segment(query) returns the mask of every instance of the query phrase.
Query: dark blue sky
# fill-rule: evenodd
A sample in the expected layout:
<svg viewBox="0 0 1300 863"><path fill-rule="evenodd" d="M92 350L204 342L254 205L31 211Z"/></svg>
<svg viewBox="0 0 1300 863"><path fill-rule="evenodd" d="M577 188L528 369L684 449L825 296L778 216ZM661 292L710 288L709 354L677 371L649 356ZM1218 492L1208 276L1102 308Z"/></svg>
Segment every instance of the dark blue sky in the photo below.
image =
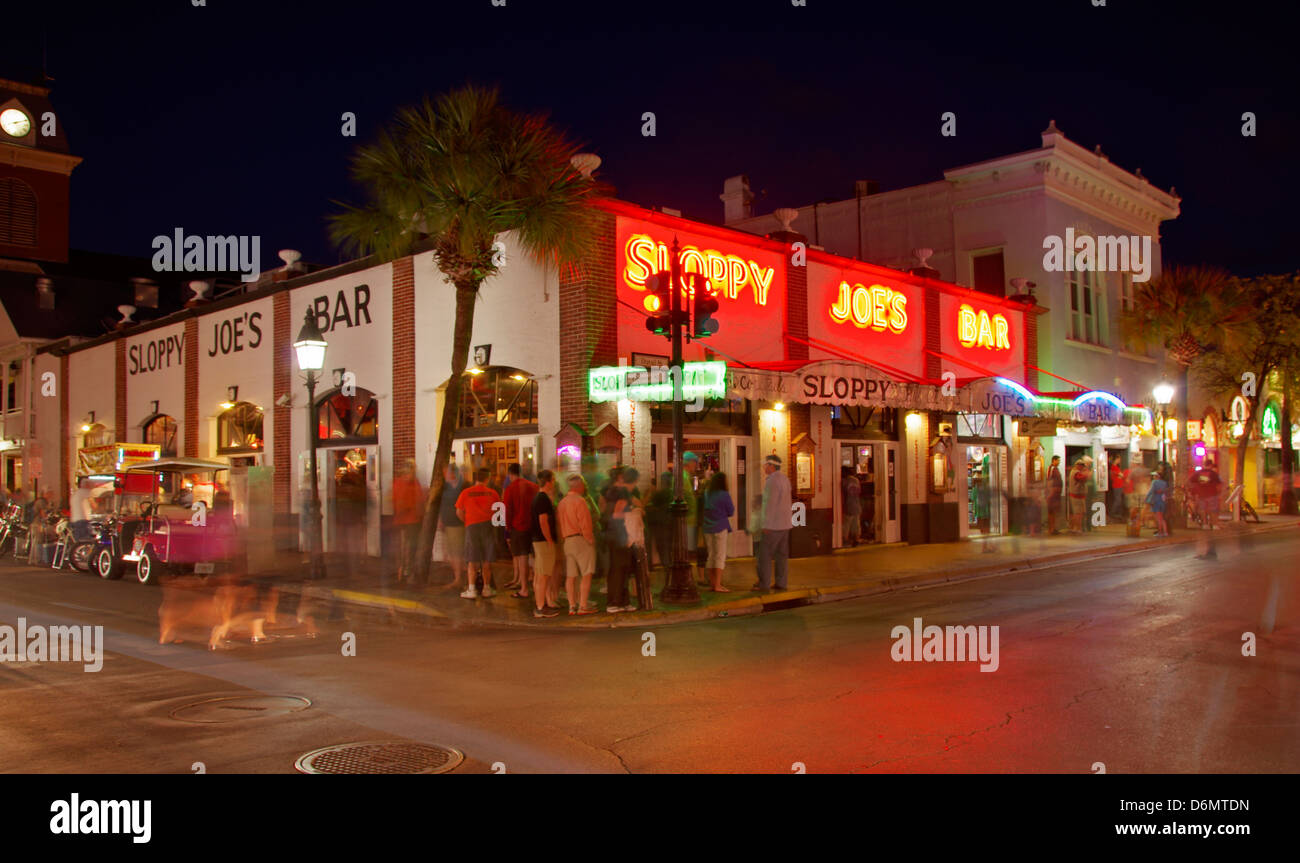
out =
<svg viewBox="0 0 1300 863"><path fill-rule="evenodd" d="M811 0L801 9L786 1L655 3L468 0L324 2L150 0L138 3L50 4L8 31L0 75L40 67L42 30L54 103L82 165L73 174L73 245L147 257L153 236L182 227L191 234L260 234L267 268L280 248L297 248L318 264L340 260L326 238L324 218L337 200L357 197L347 178L348 156L402 105L468 81L500 85L508 104L543 111L604 159L601 174L627 201L679 207L689 217L719 223L722 180L740 172L766 193L756 211L850 196L854 179L875 179L884 190L940 179L945 168L1032 148L1051 117L1069 137L1183 196L1182 215L1163 230L1166 262L1220 264L1242 274L1295 270L1297 100L1295 51L1267 3L1197 4L1078 0L928 4ZM957 113L958 137L941 138L939 116ZM1258 137L1240 135L1242 111L1257 113ZM358 138L339 134L344 111L358 115ZM644 111L657 114L657 137L639 134Z"/></svg>

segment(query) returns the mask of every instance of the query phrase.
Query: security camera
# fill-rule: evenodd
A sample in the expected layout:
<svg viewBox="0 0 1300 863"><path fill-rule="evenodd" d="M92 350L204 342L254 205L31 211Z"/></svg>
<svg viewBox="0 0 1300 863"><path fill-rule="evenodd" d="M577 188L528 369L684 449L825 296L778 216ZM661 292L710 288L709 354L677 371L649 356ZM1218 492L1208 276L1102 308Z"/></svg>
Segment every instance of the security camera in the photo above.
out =
<svg viewBox="0 0 1300 863"><path fill-rule="evenodd" d="M275 402L276 406L280 407L291 406L293 399L292 395L285 393L280 396Z"/></svg>

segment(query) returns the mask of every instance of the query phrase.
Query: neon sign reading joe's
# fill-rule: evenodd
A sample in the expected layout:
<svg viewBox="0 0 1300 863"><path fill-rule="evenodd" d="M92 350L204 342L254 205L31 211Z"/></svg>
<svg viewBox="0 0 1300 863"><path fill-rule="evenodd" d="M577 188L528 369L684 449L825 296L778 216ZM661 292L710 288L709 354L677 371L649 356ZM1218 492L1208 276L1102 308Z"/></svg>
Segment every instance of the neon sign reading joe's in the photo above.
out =
<svg viewBox="0 0 1300 863"><path fill-rule="evenodd" d="M851 320L856 327L898 333L902 333L906 328L908 320L906 312L907 297L901 293L877 284L867 288L860 284L849 285L848 281L842 281L839 286L838 298L829 311L831 319L837 323L845 323Z"/></svg>

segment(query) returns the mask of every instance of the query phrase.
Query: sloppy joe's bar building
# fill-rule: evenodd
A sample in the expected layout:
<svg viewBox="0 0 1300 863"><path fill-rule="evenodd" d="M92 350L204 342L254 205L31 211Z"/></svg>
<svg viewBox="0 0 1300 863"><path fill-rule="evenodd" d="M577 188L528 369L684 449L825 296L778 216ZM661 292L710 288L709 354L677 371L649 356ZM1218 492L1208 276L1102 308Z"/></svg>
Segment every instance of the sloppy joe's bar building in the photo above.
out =
<svg viewBox="0 0 1300 863"><path fill-rule="evenodd" d="M860 536L875 542L949 540L986 527L995 532L1013 528L1012 499L1033 482L1033 460L1059 420L1087 419L1036 393L1036 320L1042 309L817 251L793 231L761 238L614 201L601 203L598 240L589 259L560 270L535 263L506 235L506 265L480 291L453 453L462 465L579 468L585 458L637 466L647 482L672 463L670 387L656 374L667 363L668 342L646 329L645 277L666 268L675 237L684 271L706 274L719 299L719 333L688 344L686 446L706 464L727 473L738 513L731 554L750 552L746 526L764 455L781 455L810 529L794 533L795 553L817 553L842 544L846 522L839 488L842 471L854 472L863 486ZM237 294L210 302L196 296L183 311L145 325L122 324L118 331L90 341L49 345L38 353L35 373L54 372L58 395L38 402L34 429L45 453L39 485L65 495L75 482L78 449L108 443L151 443L164 453L229 461L251 504L279 526L282 545L304 540L301 516L310 487L308 428L318 456L327 549L357 548L380 555L395 466L413 458L423 481L429 477L450 363L454 296L427 250L381 265L369 259L307 274L290 262ZM290 344L309 311L328 340L325 369L311 408ZM1130 422L1127 406L1090 424ZM1040 418L1033 437L1018 418Z"/></svg>

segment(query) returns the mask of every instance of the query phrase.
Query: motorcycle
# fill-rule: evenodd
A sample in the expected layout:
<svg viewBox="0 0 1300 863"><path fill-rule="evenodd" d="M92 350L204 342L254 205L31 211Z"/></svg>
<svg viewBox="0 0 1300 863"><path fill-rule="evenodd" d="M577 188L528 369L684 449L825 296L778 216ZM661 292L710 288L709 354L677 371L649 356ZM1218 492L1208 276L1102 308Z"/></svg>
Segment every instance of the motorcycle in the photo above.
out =
<svg viewBox="0 0 1300 863"><path fill-rule="evenodd" d="M28 526L24 522L24 506L11 503L5 509L4 513L0 517L0 555L4 552L12 540L14 558L23 558L27 556L30 539L30 532Z"/></svg>
<svg viewBox="0 0 1300 863"><path fill-rule="evenodd" d="M60 516L55 526L57 541L55 553L51 565L53 569L60 570L67 566L81 572L90 572L91 557L98 544L95 534L95 522L72 522L68 516Z"/></svg>

